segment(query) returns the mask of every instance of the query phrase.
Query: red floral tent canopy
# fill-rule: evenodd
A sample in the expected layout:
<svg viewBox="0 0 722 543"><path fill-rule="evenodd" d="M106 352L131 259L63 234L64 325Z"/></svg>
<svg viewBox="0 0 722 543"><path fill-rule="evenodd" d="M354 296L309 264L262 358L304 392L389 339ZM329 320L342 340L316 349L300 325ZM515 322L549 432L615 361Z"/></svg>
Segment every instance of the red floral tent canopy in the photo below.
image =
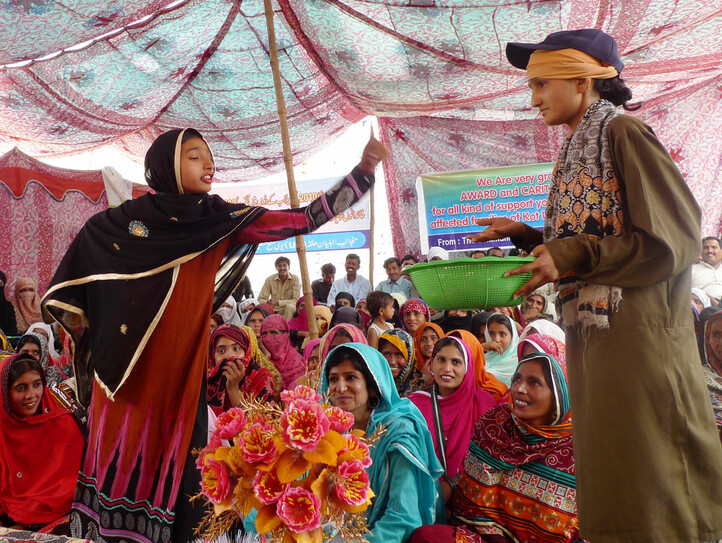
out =
<svg viewBox="0 0 722 543"><path fill-rule="evenodd" d="M392 148L393 158L385 167L397 254L419 250L414 179L420 173L554 160L565 131L544 127L530 106L524 74L506 63L504 49L507 41L538 41L552 31L590 27L601 28L617 38L626 66L622 75L644 107L635 113L652 126L673 155L701 205L705 234L721 231L722 195L718 180L722 172L722 12L716 2L649 0L606 2L583 0L511 0L492 2L465 0L279 0L274 4L279 54L295 161L304 160L350 124L369 114L379 116L383 140ZM189 0L172 2L117 0L106 5L88 0L7 0L0 5L1 63L0 78L0 141L17 144L36 156L64 155L111 144L140 159L156 134L173 127L193 126L204 132L212 143L224 180L249 180L280 170L283 166L262 0Z"/></svg>

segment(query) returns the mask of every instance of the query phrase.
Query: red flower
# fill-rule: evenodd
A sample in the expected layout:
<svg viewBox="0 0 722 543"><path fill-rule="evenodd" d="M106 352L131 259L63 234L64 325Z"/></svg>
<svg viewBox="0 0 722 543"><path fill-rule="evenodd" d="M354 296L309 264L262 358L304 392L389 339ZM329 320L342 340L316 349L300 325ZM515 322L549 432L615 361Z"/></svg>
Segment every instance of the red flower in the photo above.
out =
<svg viewBox="0 0 722 543"><path fill-rule="evenodd" d="M284 442L294 449L305 451L315 451L322 437L329 431L330 423L320 404L310 400L296 399L291 402L281 416L281 425Z"/></svg>
<svg viewBox="0 0 722 543"><path fill-rule="evenodd" d="M289 406L293 400L300 399L311 400L319 403L321 399L321 395L311 388L303 385L298 385L292 390L285 390L281 392L281 399L285 405Z"/></svg>
<svg viewBox="0 0 722 543"><path fill-rule="evenodd" d="M247 424L247 418L241 409L237 408L233 408L219 415L217 421L216 430L216 434L220 439L229 440L235 438L243 429Z"/></svg>
<svg viewBox="0 0 722 543"><path fill-rule="evenodd" d="M276 503L279 499L282 493L290 487L290 483L281 484L279 480L275 469L268 472L259 471L253 483L253 487L254 493L258 500L265 505L270 505Z"/></svg>
<svg viewBox="0 0 722 543"><path fill-rule="evenodd" d="M356 506L363 505L368 500L369 481L369 477L360 461L354 460L349 462L344 462L339 465L337 470L338 476L336 481L335 492L340 501L349 506Z"/></svg>
<svg viewBox="0 0 722 543"><path fill-rule="evenodd" d="M321 514L320 510L321 506L321 499L313 493L301 487L289 487L281 495L276 507L276 511L278 516L288 527L293 533L299 533L313 530L320 527Z"/></svg>
<svg viewBox="0 0 722 543"><path fill-rule="evenodd" d="M205 464L201 472L202 478L201 485L203 493L207 496L210 501L214 503L221 503L230 495L232 488L228 468L224 463L220 462L209 456L205 457Z"/></svg>
<svg viewBox="0 0 722 543"><path fill-rule="evenodd" d="M246 427L246 429L241 435L238 444L242 451L242 458L247 462L253 464L271 464L277 459L279 452L273 440L273 426L255 423Z"/></svg>
<svg viewBox="0 0 722 543"><path fill-rule="evenodd" d="M330 422L330 427L331 429L340 433L345 433L354 425L354 415L336 406L326 407L325 412Z"/></svg>

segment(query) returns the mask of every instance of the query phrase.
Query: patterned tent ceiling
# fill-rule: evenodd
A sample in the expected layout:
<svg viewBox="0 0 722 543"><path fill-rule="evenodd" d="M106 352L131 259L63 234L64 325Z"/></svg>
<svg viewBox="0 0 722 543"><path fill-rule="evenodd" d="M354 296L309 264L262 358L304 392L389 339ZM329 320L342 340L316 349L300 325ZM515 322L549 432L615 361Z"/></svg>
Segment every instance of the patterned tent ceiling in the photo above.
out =
<svg viewBox="0 0 722 543"><path fill-rule="evenodd" d="M544 127L530 107L524 74L507 64L503 52L507 41L537 41L553 30L600 27L616 37L626 64L623 76L644 106L637 114L652 126L676 159L703 208L705 232L720 231L722 156L722 10L719 3L694 0L561 0L278 0L274 3L277 39L295 162L303 161L349 125L369 114L378 115L384 141L393 148L393 160L385 165L389 199L395 219L396 252L418 249L418 231L413 222L399 219L417 215L413 181L420 172L554 160L565 131ZM262 0L185 0L177 1L3 0L0 9L0 131L0 142L20 145L23 150L38 157L71 154L110 143L140 160L157 133L177 126L197 126L211 141L224 180L254 179L282 169L283 163Z"/></svg>

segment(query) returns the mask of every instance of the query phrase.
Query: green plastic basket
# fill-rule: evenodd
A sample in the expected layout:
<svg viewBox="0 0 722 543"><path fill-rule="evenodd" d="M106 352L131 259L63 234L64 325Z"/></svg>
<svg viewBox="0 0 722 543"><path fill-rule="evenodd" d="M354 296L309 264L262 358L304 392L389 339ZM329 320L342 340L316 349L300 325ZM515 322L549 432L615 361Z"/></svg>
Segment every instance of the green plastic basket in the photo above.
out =
<svg viewBox="0 0 722 543"><path fill-rule="evenodd" d="M479 259L463 258L450 261L442 260L426 263L419 263L408 267L403 271L408 272L420 295L430 308L441 310L457 309L461 310L490 309L497 307L518 305L522 300L513 298L513 293L531 277L531 272L504 278L503 274L507 271L533 261L534 257L484 257Z"/></svg>

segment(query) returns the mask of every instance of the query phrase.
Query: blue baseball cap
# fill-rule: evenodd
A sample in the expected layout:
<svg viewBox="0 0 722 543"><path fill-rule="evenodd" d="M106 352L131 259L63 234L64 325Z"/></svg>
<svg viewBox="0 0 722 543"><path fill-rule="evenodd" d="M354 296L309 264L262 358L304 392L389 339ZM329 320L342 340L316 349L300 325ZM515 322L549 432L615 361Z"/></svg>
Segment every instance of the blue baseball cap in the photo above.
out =
<svg viewBox="0 0 722 543"><path fill-rule="evenodd" d="M541 42L536 44L530 43L509 42L506 47L506 57L512 65L520 69L526 69L531 55L535 50L549 50L574 49L588 54L612 66L621 74L624 64L619 54L617 44L613 37L598 29L582 29L571 31L561 31L550 34Z"/></svg>

